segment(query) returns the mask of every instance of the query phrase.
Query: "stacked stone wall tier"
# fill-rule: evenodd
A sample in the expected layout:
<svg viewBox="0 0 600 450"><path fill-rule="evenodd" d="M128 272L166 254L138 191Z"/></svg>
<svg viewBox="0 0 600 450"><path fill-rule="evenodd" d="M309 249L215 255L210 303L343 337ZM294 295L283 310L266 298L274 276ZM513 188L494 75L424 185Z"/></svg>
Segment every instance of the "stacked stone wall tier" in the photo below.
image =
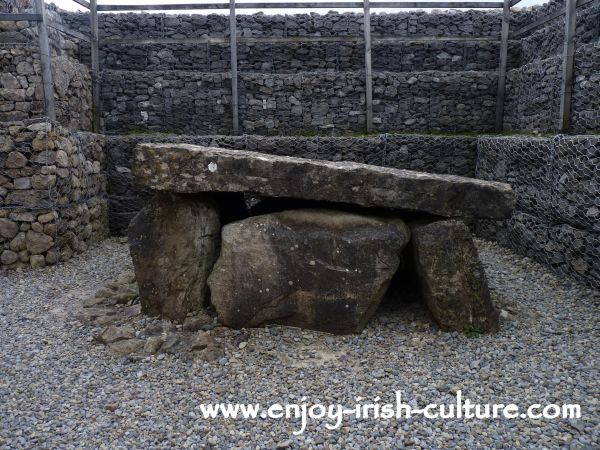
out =
<svg viewBox="0 0 600 450"><path fill-rule="evenodd" d="M232 134L231 105L231 80L229 74L213 74L184 71L137 72L127 71L104 71L102 88L104 125L107 131L113 133L126 133L134 131L167 132L189 134ZM241 132L251 134L342 134L364 132L366 111L364 72L304 72L295 74L239 74L239 116ZM427 71L410 73L378 72L373 73L373 104L375 129L380 132L414 132L433 131L438 132L489 131L493 129L497 79L497 73L476 71L456 72Z"/></svg>
<svg viewBox="0 0 600 450"><path fill-rule="evenodd" d="M237 51L239 72L258 73L295 73L305 71L356 71L364 69L364 42L359 42L247 43L239 42ZM436 70L447 71L482 70L496 70L499 63L500 41L466 41L395 42L373 43L372 62L373 70L402 72ZM125 43L121 44L107 43L101 46L99 58L101 67L106 70L126 70L145 71L168 70L192 70L197 72L220 73L230 70L230 48L228 43L139 43ZM518 67L520 60L520 41L510 41L508 67ZM89 62L88 50L84 50L83 61Z"/></svg>
<svg viewBox="0 0 600 450"><path fill-rule="evenodd" d="M557 55L561 55L563 51L564 40L565 16L564 13L525 34L521 40L521 65L530 63L535 60L545 59ZM576 13L576 28L575 43L577 47L583 45L597 42L600 37L600 1L595 0L577 8ZM520 11L519 15L528 19L520 21L518 26L510 29L515 30L564 8L564 2L554 1L547 4L535 11L536 14L529 14L525 11Z"/></svg>
<svg viewBox="0 0 600 450"><path fill-rule="evenodd" d="M0 22L0 42L7 45L0 45L0 66L1 70L0 81L0 122L24 120L44 116L43 94L37 25L35 22L21 21L11 22ZM60 13L52 6L48 6L48 20L51 25L48 29L51 54L51 71L53 79L56 115L58 122L73 130L90 130L92 121L91 80L88 68L79 61L80 55L79 42L58 30L64 27Z"/></svg>
<svg viewBox="0 0 600 450"><path fill-rule="evenodd" d="M600 136L572 136L560 135L546 138L516 137L483 137L478 139L478 154L476 176L480 178L511 183L518 202L513 217L504 221L479 221L476 228L480 235L487 237L550 266L559 273L568 275L595 287L600 286L600 166L598 162L600 153Z"/></svg>
<svg viewBox="0 0 600 450"><path fill-rule="evenodd" d="M11 268L26 266L39 267L69 258L73 253L84 251L90 243L105 237L107 233L106 169L102 136L89 133L72 133L56 122L43 121L2 123L0 127L0 250L1 266Z"/></svg>

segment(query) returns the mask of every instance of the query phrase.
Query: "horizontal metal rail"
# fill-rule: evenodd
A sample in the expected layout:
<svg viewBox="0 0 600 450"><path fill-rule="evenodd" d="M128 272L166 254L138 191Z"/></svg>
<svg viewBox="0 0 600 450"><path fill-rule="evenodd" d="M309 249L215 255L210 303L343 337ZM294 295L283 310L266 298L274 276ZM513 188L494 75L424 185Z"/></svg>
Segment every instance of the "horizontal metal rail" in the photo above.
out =
<svg viewBox="0 0 600 450"><path fill-rule="evenodd" d="M76 3L88 9L90 8L90 5L88 1L84 0L72 0Z"/></svg>
<svg viewBox="0 0 600 450"><path fill-rule="evenodd" d="M503 8L503 2L374 2L369 4L371 8L387 8L396 9L411 8L415 9L426 8ZM236 9L312 9L323 8L334 9L363 8L363 2L298 2L296 3L236 3ZM164 10L196 10L229 9L229 3L208 3L204 4L192 3L187 4L123 5L98 5L98 11L141 11Z"/></svg>
<svg viewBox="0 0 600 450"><path fill-rule="evenodd" d="M197 38L107 38L100 41L100 45L144 45L187 44L229 44L229 39L225 37L199 37ZM363 43L365 38L356 36L289 36L287 37L238 37L237 42L244 44L297 43ZM373 43L382 44L392 44L396 43L461 41L488 42L499 42L501 37L489 36L478 37L460 36L417 36L405 37L372 35L372 39Z"/></svg>
<svg viewBox="0 0 600 450"><path fill-rule="evenodd" d="M565 8L563 8L541 18L536 21L529 24L523 27L511 34L511 38L515 38L521 36L526 33L548 22L561 16L566 14ZM576 6L577 7L581 7L595 0L578 0Z"/></svg>
<svg viewBox="0 0 600 450"><path fill-rule="evenodd" d="M500 36L416 36L398 37L394 36L390 37L373 35L373 42L384 43L411 42L456 42L460 41L489 42L500 42Z"/></svg>
<svg viewBox="0 0 600 450"><path fill-rule="evenodd" d="M41 21L42 19L41 14L25 13L0 13L0 21Z"/></svg>
<svg viewBox="0 0 600 450"><path fill-rule="evenodd" d="M48 22L48 27L72 37L86 42L90 42L90 37L78 31L65 28L61 26L57 26L53 24L49 23Z"/></svg>
<svg viewBox="0 0 600 450"><path fill-rule="evenodd" d="M30 41L20 42L1 42L0 40L0 46L4 47L7 46L17 46L36 45Z"/></svg>

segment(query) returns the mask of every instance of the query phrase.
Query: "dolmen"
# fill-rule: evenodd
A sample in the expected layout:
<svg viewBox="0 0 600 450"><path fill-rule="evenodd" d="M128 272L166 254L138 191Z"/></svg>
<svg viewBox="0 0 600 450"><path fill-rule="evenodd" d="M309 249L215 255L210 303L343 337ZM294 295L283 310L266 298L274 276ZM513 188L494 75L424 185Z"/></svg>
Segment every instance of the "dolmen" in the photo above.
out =
<svg viewBox="0 0 600 450"><path fill-rule="evenodd" d="M503 219L509 217L516 203L510 185L455 176L425 173L346 162L331 162L182 144L145 144L137 145L133 172L137 184L155 194L132 221L128 234L143 313L179 322L203 308L213 307L221 324L236 328L281 324L340 334L359 332L377 310L393 278L416 277L427 309L442 330L491 332L498 328L498 313L491 301L484 270L467 224L475 218Z"/></svg>

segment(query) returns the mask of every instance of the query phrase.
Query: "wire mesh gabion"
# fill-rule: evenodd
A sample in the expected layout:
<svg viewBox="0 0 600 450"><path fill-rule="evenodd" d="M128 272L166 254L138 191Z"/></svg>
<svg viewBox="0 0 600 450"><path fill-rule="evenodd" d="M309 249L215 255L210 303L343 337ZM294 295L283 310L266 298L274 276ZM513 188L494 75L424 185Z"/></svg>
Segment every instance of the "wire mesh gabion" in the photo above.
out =
<svg viewBox="0 0 600 450"><path fill-rule="evenodd" d="M67 259L75 253L85 251L89 243L102 238L106 235L106 180L102 139L99 135L82 132L72 132L52 120L38 119L21 122L8 122L0 126L0 207L0 221L4 231L0 235L0 267L16 268L29 265L37 267Z"/></svg>
<svg viewBox="0 0 600 450"><path fill-rule="evenodd" d="M560 135L546 138L518 137L481 137L478 141L478 153L476 177L484 179L511 183L517 199L516 210L510 219L503 221L479 221L476 226L477 233L487 238L491 238L553 268L558 273L565 274L594 287L600 287L600 136L575 136Z"/></svg>

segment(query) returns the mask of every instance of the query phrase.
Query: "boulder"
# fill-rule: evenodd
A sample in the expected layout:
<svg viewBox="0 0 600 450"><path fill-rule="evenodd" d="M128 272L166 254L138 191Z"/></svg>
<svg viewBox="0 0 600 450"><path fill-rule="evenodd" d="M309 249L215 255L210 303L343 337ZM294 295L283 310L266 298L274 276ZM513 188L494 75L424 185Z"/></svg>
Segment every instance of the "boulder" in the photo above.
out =
<svg viewBox="0 0 600 450"><path fill-rule="evenodd" d="M0 237L7 239L10 239L16 236L19 230L19 225L15 222L9 219L5 218L0 218Z"/></svg>
<svg viewBox="0 0 600 450"><path fill-rule="evenodd" d="M137 183L153 190L183 193L216 192L248 192L269 197L282 197L345 203L368 207L377 207L413 211L447 217L465 217L502 219L509 217L514 207L515 200L510 185L501 183L448 175L440 175L347 162L333 162L263 154L254 152L205 147L186 144L142 144L137 145L133 172Z"/></svg>
<svg viewBox="0 0 600 450"><path fill-rule="evenodd" d="M476 330L480 332L496 331L498 324L498 312L492 304L485 274L469 229L463 222L455 220L445 220L426 223L411 224L412 239L411 243L414 267L418 276L425 302L434 319L443 330L452 331Z"/></svg>
<svg viewBox="0 0 600 450"><path fill-rule="evenodd" d="M0 262L5 265L9 265L15 263L18 259L18 254L10 250L4 250L0 255Z"/></svg>
<svg viewBox="0 0 600 450"><path fill-rule="evenodd" d="M50 249L54 244L52 237L35 231L29 230L26 235L26 246L28 251L32 254L41 254Z"/></svg>
<svg viewBox="0 0 600 450"><path fill-rule="evenodd" d="M18 252L26 249L26 235L24 232L20 232L10 241L9 248L14 251ZM1 236L1 231L0 234Z"/></svg>
<svg viewBox="0 0 600 450"><path fill-rule="evenodd" d="M42 268L46 266L45 256L37 254L38 255L34 254L30 256L30 264L32 268Z"/></svg>
<svg viewBox="0 0 600 450"><path fill-rule="evenodd" d="M221 252L208 281L211 292L211 301L222 323L235 328L256 327L272 323L289 325L335 333L359 332L377 308L399 264L400 255L409 238L409 229L400 219L385 219L331 210L297 209L247 218L223 227Z"/></svg>
<svg viewBox="0 0 600 450"><path fill-rule="evenodd" d="M140 302L144 313L153 316L158 316L179 322L184 320L188 312L199 310L207 301L207 293L206 280L218 255L219 249L220 220L218 212L210 199L170 194L158 194L135 216L130 225L128 239L139 289Z"/></svg>
<svg viewBox="0 0 600 450"><path fill-rule="evenodd" d="M24 167L27 163L27 157L20 152L16 151L11 151L7 156L4 164L5 168L10 169L16 169Z"/></svg>

